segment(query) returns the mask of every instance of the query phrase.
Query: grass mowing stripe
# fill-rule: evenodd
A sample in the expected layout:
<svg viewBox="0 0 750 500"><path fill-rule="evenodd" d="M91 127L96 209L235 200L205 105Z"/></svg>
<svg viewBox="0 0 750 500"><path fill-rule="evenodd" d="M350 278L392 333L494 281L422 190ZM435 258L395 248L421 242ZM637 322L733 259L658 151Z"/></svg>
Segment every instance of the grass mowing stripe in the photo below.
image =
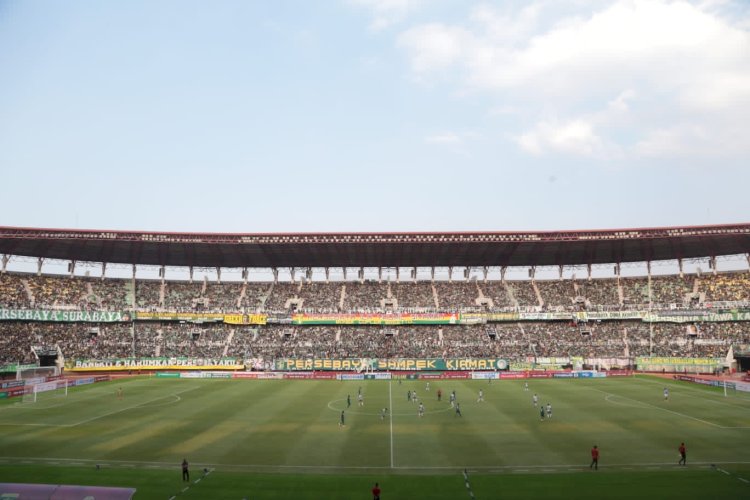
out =
<svg viewBox="0 0 750 500"><path fill-rule="evenodd" d="M724 426L695 417L671 410L663 408L632 398L594 388L588 388L591 390L596 391L602 393L606 395L610 395L635 402L650 408L659 410L663 411L686 418L691 419L720 429L737 428L735 427L728 427Z"/></svg>
<svg viewBox="0 0 750 500"><path fill-rule="evenodd" d="M389 379L389 404L390 412L389 410L390 428L390 467L393 468L394 466L394 450L393 427L393 413L392 390L392 384Z"/></svg>
<svg viewBox="0 0 750 500"><path fill-rule="evenodd" d="M666 384L680 389L679 393L688 392L687 396L716 404L724 405L736 408L748 409L748 405L743 403L750 402L748 398L737 395L728 396L724 396L722 392L717 392L723 388L718 387L698 385L691 382L669 379L653 380L652 377L640 376L633 379L639 382L647 383L663 387ZM722 398L717 400L708 399L707 396ZM732 399L737 401L741 404L731 404Z"/></svg>
<svg viewBox="0 0 750 500"><path fill-rule="evenodd" d="M64 425L64 427L74 427L88 423L99 419L129 410L138 408L153 402L161 400L171 396L177 396L184 393L189 392L198 388L199 387L192 387L166 396L162 396L140 403L116 410L92 417L88 419L71 424Z"/></svg>

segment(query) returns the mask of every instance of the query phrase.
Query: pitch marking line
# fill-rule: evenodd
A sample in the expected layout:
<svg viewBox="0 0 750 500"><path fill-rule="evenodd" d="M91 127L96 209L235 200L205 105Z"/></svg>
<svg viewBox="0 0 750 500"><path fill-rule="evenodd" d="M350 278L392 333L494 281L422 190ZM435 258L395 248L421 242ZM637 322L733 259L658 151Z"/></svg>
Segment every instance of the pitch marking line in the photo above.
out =
<svg viewBox="0 0 750 500"><path fill-rule="evenodd" d="M208 476L215 469L211 469L206 471L202 477L200 477L194 481L193 481L192 485L197 485L200 481ZM183 488L182 488L180 492L172 496L171 496L169 500L173 500L177 498L180 494L184 493L190 489L191 485L189 483L188 485Z"/></svg>
<svg viewBox="0 0 750 500"><path fill-rule="evenodd" d="M520 464L516 465L460 466L394 466L394 469L421 471L443 470L502 471L524 472L549 470L562 471L580 471L587 467L583 464L556 464L536 465ZM137 461L121 461L109 460L105 462L100 462L94 459L69 458L11 457L0 457L0 463L48 464L55 460L65 466L83 462L88 466L98 464L103 467L130 465L131 468L160 466L167 469L174 469L175 464L171 462ZM307 470L323 469L332 470L383 470L391 467L385 466L293 465L242 464L211 463L202 465L210 468L209 473L218 468L230 470L276 469ZM714 461L712 462L692 462L687 468L679 467L673 462L641 463L621 463L607 464L606 468L619 468L625 470L639 470L661 465L661 470L684 470L700 468L707 469L717 465L750 465L750 461ZM581 467L578 469L571 469L571 467Z"/></svg>
<svg viewBox="0 0 750 500"><path fill-rule="evenodd" d="M635 399L590 387L589 389L595 391L605 394L605 400L612 403L617 404L607 398L608 396L612 396L636 402L646 407L663 411L686 418L690 419L721 429L746 429L749 427L740 427L724 426L705 420L661 407Z"/></svg>
<svg viewBox="0 0 750 500"><path fill-rule="evenodd" d="M673 393L684 395L691 398L710 402L716 404L723 405L735 408L748 409L747 405L742 403L748 400L736 396L732 396L741 404L734 404L720 400L714 400L706 397L706 396L719 397L723 399L727 399L718 393L712 391L708 391L695 387L689 385L677 384L678 380L665 379L665 383L669 383L673 387L680 389L678 390L672 390ZM643 378L645 379L635 379L640 382L653 384L663 387L664 383L660 383L657 381ZM723 386L716 386L716 388L720 388Z"/></svg>
<svg viewBox="0 0 750 500"><path fill-rule="evenodd" d="M729 472L721 468L718 468L717 466L716 470L725 474L726 475L731 476L733 475ZM750 481L747 480L741 477L737 476L737 479L743 482L743 483L750 484Z"/></svg>
<svg viewBox="0 0 750 500"><path fill-rule="evenodd" d="M0 426L22 426L45 427L56 427L65 428L74 427L115 414L125 411L145 406L156 401L170 397L177 398L173 401L170 401L166 403L150 406L150 408L175 404L181 400L179 394L191 391L196 389L199 387L195 387L178 392L156 398L140 403L123 408L118 409L113 411L71 424L28 423L0 422Z"/></svg>
<svg viewBox="0 0 750 500"><path fill-rule="evenodd" d="M72 424L66 425L66 427L73 427L94 421L108 416L144 406L150 403L172 396L175 396L200 388L197 386L165 396L161 396L157 398L152 399L145 402L134 405L116 410L106 413Z"/></svg>

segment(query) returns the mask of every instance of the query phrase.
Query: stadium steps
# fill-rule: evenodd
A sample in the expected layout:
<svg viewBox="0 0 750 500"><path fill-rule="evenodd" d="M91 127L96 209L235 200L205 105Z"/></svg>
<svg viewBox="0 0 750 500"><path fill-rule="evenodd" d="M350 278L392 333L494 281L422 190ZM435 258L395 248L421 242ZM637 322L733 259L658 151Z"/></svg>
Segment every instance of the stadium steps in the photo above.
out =
<svg viewBox="0 0 750 500"><path fill-rule="evenodd" d="M539 307L544 307L545 303L545 302L541 294L541 292L535 280L532 279L531 282L532 287L534 290L538 303Z"/></svg>
<svg viewBox="0 0 750 500"><path fill-rule="evenodd" d="M242 302L244 301L246 297L247 287L248 286L246 280L241 288L240 294L238 298L236 303L238 310L241 310L242 306Z"/></svg>
<svg viewBox="0 0 750 500"><path fill-rule="evenodd" d="M507 295L509 299L513 305L513 307L517 308L519 307L519 303L515 296L515 294L509 282L503 280L503 285L505 289Z"/></svg>
<svg viewBox="0 0 750 500"><path fill-rule="evenodd" d="M21 281L23 285L25 291L29 302L32 306L35 304L35 298L32 290L29 283L27 279L22 279Z"/></svg>
<svg viewBox="0 0 750 500"><path fill-rule="evenodd" d="M232 342L235 333L235 329L230 329L229 334L227 337L226 342L224 348L222 352L222 357L227 357L227 354Z"/></svg>
<svg viewBox="0 0 750 500"><path fill-rule="evenodd" d="M439 298L437 290L433 282L431 285L433 295L434 305L436 310L439 310L440 308Z"/></svg>

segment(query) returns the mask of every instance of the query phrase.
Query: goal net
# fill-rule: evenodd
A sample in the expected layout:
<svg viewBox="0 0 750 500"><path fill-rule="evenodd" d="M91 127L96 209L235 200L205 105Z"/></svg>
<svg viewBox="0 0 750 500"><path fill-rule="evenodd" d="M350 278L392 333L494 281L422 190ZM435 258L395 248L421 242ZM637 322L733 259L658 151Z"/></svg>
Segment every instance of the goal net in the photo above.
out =
<svg viewBox="0 0 750 500"><path fill-rule="evenodd" d="M60 369L55 366L46 366L42 367L29 367L19 368L16 372L16 380L41 381L49 377L58 376L60 373Z"/></svg>
<svg viewBox="0 0 750 500"><path fill-rule="evenodd" d="M32 384L24 395L22 399L24 403L34 403L39 401L65 397L68 395L68 381L64 379L47 382Z"/></svg>

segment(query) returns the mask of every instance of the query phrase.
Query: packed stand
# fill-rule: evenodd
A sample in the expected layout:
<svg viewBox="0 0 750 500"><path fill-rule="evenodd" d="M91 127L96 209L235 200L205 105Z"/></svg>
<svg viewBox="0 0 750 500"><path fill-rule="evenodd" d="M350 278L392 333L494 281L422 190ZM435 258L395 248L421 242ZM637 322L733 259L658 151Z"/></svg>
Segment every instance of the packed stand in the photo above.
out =
<svg viewBox="0 0 750 500"><path fill-rule="evenodd" d="M427 281L419 282L407 282L391 283L391 293L398 300L398 309L423 309L436 310L435 299L431 282Z"/></svg>
<svg viewBox="0 0 750 500"><path fill-rule="evenodd" d="M388 298L388 294L387 283L383 282L367 281L361 282L358 281L354 282L344 282L345 290L344 311L353 312L370 312L383 310L382 301Z"/></svg>
<svg viewBox="0 0 750 500"><path fill-rule="evenodd" d="M712 302L722 301L735 302L750 302L750 273L746 272L731 272L733 273L713 274L704 274L698 279L699 283L699 292L705 293L705 302Z"/></svg>
<svg viewBox="0 0 750 500"><path fill-rule="evenodd" d="M433 285L437 292L440 309L450 310L453 309L468 309L478 307L476 302L479 297L479 291L476 282L456 282L450 283L442 281L436 281Z"/></svg>
<svg viewBox="0 0 750 500"><path fill-rule="evenodd" d="M24 285L24 278L20 275L8 273L2 273L0 276L0 303L3 307L17 309L28 308L30 304L29 296Z"/></svg>
<svg viewBox="0 0 750 500"><path fill-rule="evenodd" d="M568 280L537 280L536 285L547 309L554 309L559 308L570 309L573 304L576 295L574 286L572 281Z"/></svg>

